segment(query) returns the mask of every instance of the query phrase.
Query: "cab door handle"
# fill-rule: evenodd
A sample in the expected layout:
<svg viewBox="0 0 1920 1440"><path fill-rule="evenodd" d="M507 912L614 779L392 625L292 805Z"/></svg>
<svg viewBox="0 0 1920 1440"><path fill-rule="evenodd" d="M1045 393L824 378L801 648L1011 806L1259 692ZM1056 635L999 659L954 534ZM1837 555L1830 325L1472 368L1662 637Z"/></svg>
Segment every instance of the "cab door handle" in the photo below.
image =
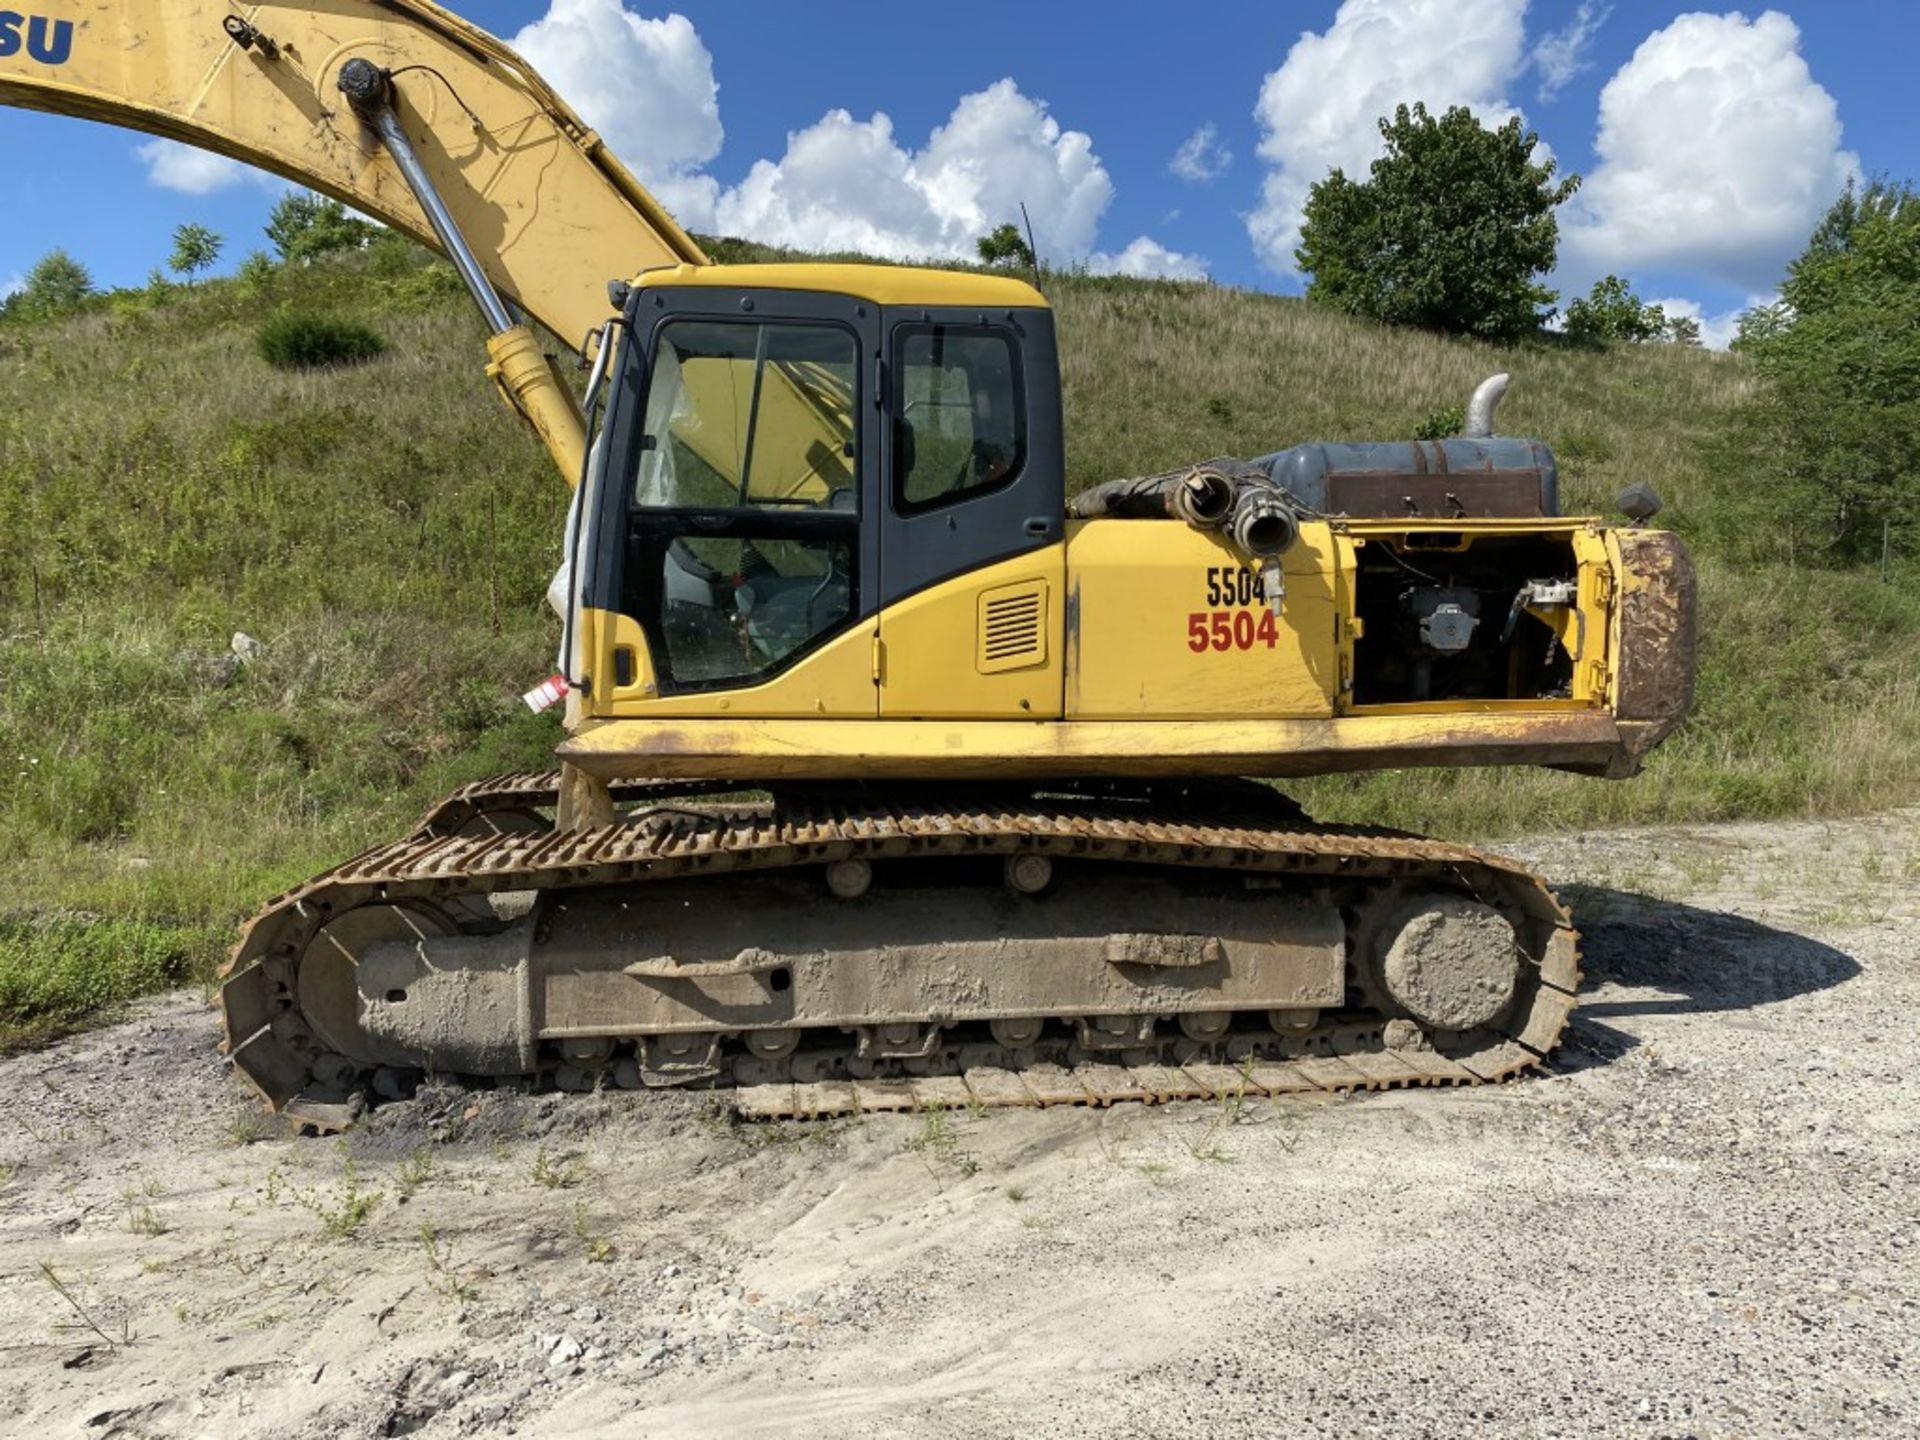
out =
<svg viewBox="0 0 1920 1440"><path fill-rule="evenodd" d="M1052 533L1054 521L1050 518L1044 516L1028 517L1024 524L1023 529L1027 535L1039 538L1045 538Z"/></svg>

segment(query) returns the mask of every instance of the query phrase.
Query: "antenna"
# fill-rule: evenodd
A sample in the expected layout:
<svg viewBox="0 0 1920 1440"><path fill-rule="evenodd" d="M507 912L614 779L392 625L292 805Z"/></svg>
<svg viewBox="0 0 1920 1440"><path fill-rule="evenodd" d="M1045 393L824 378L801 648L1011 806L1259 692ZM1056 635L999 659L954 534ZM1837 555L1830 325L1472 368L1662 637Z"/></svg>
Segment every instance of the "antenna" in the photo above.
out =
<svg viewBox="0 0 1920 1440"><path fill-rule="evenodd" d="M1034 285L1037 290L1042 290L1040 265L1030 218L1026 205L1023 200L1020 204L1020 210L1026 233Z"/></svg>

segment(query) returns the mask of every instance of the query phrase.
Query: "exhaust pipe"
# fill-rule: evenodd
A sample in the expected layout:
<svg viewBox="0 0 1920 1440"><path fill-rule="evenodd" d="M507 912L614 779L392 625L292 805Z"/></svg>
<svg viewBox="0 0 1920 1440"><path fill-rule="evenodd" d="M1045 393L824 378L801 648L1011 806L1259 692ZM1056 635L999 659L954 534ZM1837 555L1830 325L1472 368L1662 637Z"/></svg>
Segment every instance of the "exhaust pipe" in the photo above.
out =
<svg viewBox="0 0 1920 1440"><path fill-rule="evenodd" d="M1492 437L1494 413L1509 387L1510 376L1504 372L1487 377L1476 387L1467 405L1461 435L1465 438L1483 439Z"/></svg>

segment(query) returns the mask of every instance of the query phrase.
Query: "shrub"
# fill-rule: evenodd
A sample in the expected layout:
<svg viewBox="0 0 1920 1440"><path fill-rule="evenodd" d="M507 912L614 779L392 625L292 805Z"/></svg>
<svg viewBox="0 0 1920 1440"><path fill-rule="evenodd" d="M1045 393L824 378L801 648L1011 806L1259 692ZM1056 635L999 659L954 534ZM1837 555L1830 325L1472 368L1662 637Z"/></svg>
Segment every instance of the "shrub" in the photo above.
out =
<svg viewBox="0 0 1920 1440"><path fill-rule="evenodd" d="M387 346L381 336L362 324L328 317L287 313L274 316L261 327L257 339L260 353L269 364L281 369L309 369L357 364L372 360L384 352Z"/></svg>
<svg viewBox="0 0 1920 1440"><path fill-rule="evenodd" d="M1663 339L1668 333L1668 319L1659 305L1643 302L1631 289L1627 281L1615 275L1609 275L1595 283L1587 297L1573 300L1567 309L1564 331L1569 340L1580 344L1598 346L1610 343L1640 343ZM1694 343L1698 343L1698 330L1694 325Z"/></svg>
<svg viewBox="0 0 1920 1440"><path fill-rule="evenodd" d="M242 286L251 291L260 291L270 287L277 273L277 267L272 258L262 251L253 251L239 266L236 276Z"/></svg>
<svg viewBox="0 0 1920 1440"><path fill-rule="evenodd" d="M1414 433L1416 439L1425 441L1446 439L1460 434L1465 422L1464 407L1458 404L1437 408L1430 412L1416 425Z"/></svg>

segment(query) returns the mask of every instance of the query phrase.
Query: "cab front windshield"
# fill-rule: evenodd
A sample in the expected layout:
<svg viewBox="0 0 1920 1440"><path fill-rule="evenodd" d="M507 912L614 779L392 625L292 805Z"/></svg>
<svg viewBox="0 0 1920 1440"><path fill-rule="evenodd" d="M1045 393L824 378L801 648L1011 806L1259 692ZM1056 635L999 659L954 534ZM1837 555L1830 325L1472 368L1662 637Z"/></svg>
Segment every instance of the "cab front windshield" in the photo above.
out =
<svg viewBox="0 0 1920 1440"><path fill-rule="evenodd" d="M852 509L855 503L852 397L857 353L853 335L836 327L769 323L679 322L662 327L654 352L645 423L646 441L635 479L635 501L642 506L685 508L778 507Z"/></svg>
<svg viewBox="0 0 1920 1440"><path fill-rule="evenodd" d="M669 322L658 331L650 368L643 439L632 479L638 594L631 597L632 612L653 619L663 678L673 689L733 684L773 673L848 622L854 610L858 502L855 415L857 347L851 332L829 325L701 320Z"/></svg>

